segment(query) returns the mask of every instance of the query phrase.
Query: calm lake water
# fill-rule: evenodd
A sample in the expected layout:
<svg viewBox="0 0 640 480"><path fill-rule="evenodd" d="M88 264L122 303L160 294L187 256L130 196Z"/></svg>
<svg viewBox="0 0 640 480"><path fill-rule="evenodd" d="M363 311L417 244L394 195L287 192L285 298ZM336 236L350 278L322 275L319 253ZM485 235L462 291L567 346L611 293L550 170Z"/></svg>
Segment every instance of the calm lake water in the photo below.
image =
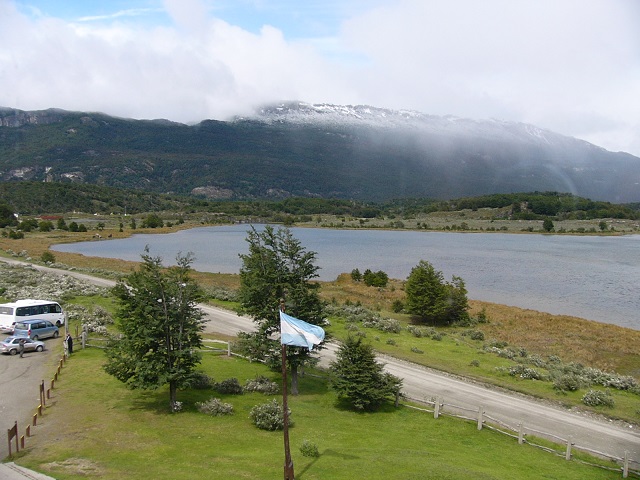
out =
<svg viewBox="0 0 640 480"><path fill-rule="evenodd" d="M292 233L306 249L317 253L316 264L321 268L319 280L333 280L341 273L347 273L358 267L362 273L368 268L374 271L382 270L392 278L405 279L421 259L427 260L449 280L455 275L463 278L471 298L558 314L566 314L640 330L640 236L601 237L486 233L462 233L291 228ZM147 244L152 255L162 257L166 265L172 264L178 252L194 252L196 259L192 267L199 271L227 273L238 273L241 265L238 255L248 253L247 235L248 225L204 227L167 234L137 234L128 239L96 241L55 246L54 250L94 256L138 261Z"/></svg>

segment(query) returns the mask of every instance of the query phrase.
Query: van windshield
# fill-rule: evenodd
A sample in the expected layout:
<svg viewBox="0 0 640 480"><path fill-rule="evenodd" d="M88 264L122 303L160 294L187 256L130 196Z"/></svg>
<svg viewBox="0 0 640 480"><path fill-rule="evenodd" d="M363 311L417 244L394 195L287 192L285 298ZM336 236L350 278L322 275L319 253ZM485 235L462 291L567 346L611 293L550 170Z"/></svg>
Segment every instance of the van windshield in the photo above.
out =
<svg viewBox="0 0 640 480"><path fill-rule="evenodd" d="M14 326L15 329L18 330L27 330L30 328L29 325L26 324L21 322L16 322Z"/></svg>

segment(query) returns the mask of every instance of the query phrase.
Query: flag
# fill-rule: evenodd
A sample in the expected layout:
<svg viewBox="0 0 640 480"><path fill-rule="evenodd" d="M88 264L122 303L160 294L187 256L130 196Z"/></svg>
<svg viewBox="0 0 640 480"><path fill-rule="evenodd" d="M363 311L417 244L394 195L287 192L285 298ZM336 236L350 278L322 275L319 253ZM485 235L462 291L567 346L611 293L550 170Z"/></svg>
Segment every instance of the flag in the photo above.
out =
<svg viewBox="0 0 640 480"><path fill-rule="evenodd" d="M321 327L314 325L308 323L288 315L281 311L280 312L281 344L295 346L306 347L311 350L313 346L322 342L325 336L325 332Z"/></svg>

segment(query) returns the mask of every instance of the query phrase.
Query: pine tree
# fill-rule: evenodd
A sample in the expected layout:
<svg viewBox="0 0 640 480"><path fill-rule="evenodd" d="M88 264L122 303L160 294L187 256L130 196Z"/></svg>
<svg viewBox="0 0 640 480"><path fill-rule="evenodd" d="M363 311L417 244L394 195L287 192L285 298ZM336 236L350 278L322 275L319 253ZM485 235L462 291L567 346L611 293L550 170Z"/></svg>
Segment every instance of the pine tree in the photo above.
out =
<svg viewBox="0 0 640 480"><path fill-rule="evenodd" d="M331 383L332 387L337 393L339 397L347 402L354 408L360 410L373 411L390 398L398 398L402 384L402 380L384 371L384 366L375 360L375 354L372 346L363 342L361 337L356 338L349 336L339 349L335 361L331 362L332 379Z"/></svg>

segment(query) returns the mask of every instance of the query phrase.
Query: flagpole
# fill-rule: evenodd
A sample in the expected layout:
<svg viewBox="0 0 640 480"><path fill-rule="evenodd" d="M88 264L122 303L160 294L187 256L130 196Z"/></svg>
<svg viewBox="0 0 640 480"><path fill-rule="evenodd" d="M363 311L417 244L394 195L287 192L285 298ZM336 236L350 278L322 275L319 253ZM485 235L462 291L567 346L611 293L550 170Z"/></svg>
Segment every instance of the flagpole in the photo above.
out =
<svg viewBox="0 0 640 480"><path fill-rule="evenodd" d="M290 451L289 436L288 430L289 422L288 408L287 391L287 379L286 356L286 345L281 342L282 369L283 387L282 389L283 393L283 430L285 454L284 473L284 480L294 480L294 469ZM284 299L281 299L280 304L280 311L284 312L285 308Z"/></svg>

